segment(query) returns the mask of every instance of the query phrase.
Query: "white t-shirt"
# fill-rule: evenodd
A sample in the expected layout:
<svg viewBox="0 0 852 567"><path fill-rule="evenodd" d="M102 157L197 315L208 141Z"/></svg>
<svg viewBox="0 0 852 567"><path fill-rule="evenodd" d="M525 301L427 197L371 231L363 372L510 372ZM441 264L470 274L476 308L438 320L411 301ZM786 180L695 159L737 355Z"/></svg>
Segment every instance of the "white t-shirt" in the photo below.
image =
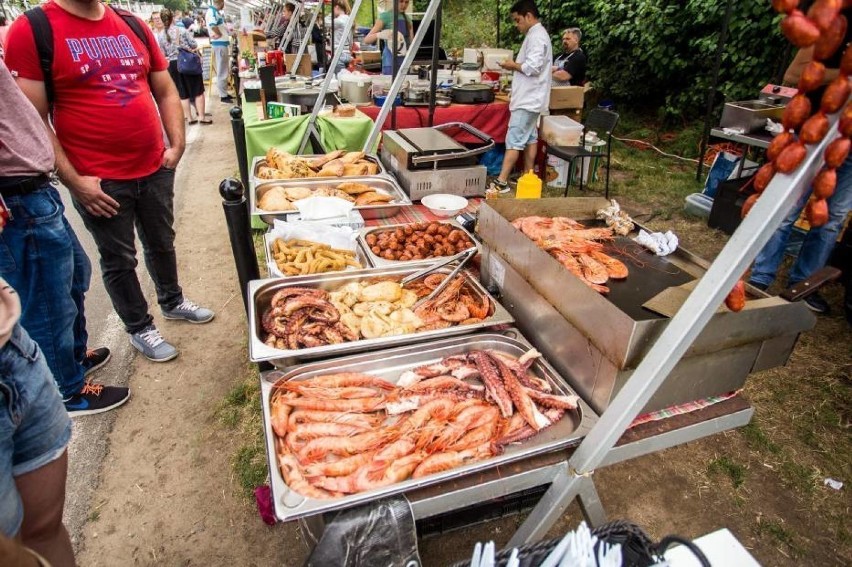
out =
<svg viewBox="0 0 852 567"><path fill-rule="evenodd" d="M335 18L333 22L334 44L335 51L341 47L341 39L344 35L344 32L349 20L349 15L343 14ZM346 37L342 47L347 50L351 41L351 33Z"/></svg>
<svg viewBox="0 0 852 567"><path fill-rule="evenodd" d="M513 76L510 105L510 110L521 109L539 113L548 109L551 84L551 74L552 48L549 36L541 23L537 23L528 30L516 60L521 66L521 70L513 72Z"/></svg>

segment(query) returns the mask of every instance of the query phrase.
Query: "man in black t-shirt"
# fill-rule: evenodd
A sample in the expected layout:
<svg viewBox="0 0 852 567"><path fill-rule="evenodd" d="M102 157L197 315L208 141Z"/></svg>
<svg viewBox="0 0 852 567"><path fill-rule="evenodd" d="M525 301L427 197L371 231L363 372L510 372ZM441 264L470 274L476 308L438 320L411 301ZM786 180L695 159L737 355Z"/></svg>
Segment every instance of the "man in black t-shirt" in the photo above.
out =
<svg viewBox="0 0 852 567"><path fill-rule="evenodd" d="M585 81L587 59L585 54L579 45L583 34L579 28L567 28L562 35L563 53L554 59L553 72L553 86L582 85Z"/></svg>

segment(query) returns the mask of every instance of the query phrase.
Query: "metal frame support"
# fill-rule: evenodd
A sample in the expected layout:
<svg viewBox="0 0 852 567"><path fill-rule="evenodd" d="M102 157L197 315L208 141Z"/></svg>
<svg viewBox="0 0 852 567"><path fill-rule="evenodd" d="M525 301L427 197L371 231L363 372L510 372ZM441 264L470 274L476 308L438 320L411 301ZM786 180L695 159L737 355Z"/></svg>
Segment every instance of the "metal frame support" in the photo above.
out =
<svg viewBox="0 0 852 567"><path fill-rule="evenodd" d="M302 58L309 42L303 38L303 41L301 42L292 66L292 70L298 70ZM307 30L312 30L315 24L322 5L321 1L317 5L315 9L308 25Z"/></svg>
<svg viewBox="0 0 852 567"><path fill-rule="evenodd" d="M831 129L820 143L808 147L807 155L801 166L790 175L776 174L760 198L650 349L626 383L568 461L567 471L562 472L528 518L511 539L509 546L519 546L542 537L572 500L587 489L582 485L593 471L604 463L617 441L664 381L705 326L736 282L746 270L793 206L808 188L810 181L822 164L824 148L837 136L837 123L839 116L835 114L829 117Z"/></svg>
<svg viewBox="0 0 852 567"><path fill-rule="evenodd" d="M399 71L393 81L389 92L379 113L369 136L363 147L363 152L370 152L377 144L378 136L396 97L400 91L407 71L413 61L418 50L438 9L441 5L441 0L431 0L420 24L410 47L404 58Z"/></svg>
<svg viewBox="0 0 852 567"><path fill-rule="evenodd" d="M286 53L286 49L290 43L295 32L295 29L303 8L303 4L300 2L295 2L295 9L286 29L280 41L278 48L281 51Z"/></svg>
<svg viewBox="0 0 852 567"><path fill-rule="evenodd" d="M328 65L327 71L320 88L320 92L314 105L312 112L308 121L308 125L303 136L299 147L298 154L302 154L304 151L315 124L319 111L325 103L325 99L329 89L330 83L334 75L330 71L336 68L343 50L339 49L334 54L331 61ZM348 36L352 31L355 25L355 17L350 17L344 31L344 37ZM357 14L363 0L356 0L352 8L352 14Z"/></svg>

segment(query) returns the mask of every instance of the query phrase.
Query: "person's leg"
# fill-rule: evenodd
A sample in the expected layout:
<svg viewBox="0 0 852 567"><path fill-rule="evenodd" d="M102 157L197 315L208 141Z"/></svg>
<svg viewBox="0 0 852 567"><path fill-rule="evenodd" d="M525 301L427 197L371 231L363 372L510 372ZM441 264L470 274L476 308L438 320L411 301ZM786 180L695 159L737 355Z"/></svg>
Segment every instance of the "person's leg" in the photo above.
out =
<svg viewBox="0 0 852 567"><path fill-rule="evenodd" d="M63 223L73 250L74 260L73 279L71 289L71 297L77 309L77 315L74 322L74 354L76 360L81 361L85 360L88 344L88 334L85 313L85 295L90 287L92 270L91 263L76 234L63 215Z"/></svg>
<svg viewBox="0 0 852 567"><path fill-rule="evenodd" d="M837 169L837 178L835 192L828 200L829 214L829 220L822 226L811 229L806 236L800 252L794 265L790 272L789 280L791 285L802 281L827 264L842 227L852 206L852 155Z"/></svg>
<svg viewBox="0 0 852 567"><path fill-rule="evenodd" d="M206 116L206 102L204 93L202 85L202 92L194 98L194 104L198 118L202 123L212 122Z"/></svg>
<svg viewBox="0 0 852 567"><path fill-rule="evenodd" d="M178 280L176 253L174 245L175 233L173 226L174 218L174 171L162 168L153 174L141 180L141 191L136 213L136 228L143 247L144 262L155 285L158 303L163 309L170 309L181 303L183 296Z"/></svg>
<svg viewBox="0 0 852 567"><path fill-rule="evenodd" d="M0 398L5 398L0 410L0 448L0 501L3 505L1 530L13 537L17 531L23 543L43 556L54 565L74 565L74 559L70 540L62 521L67 470L67 447L71 434L71 424L40 350L22 327L17 324L10 339L0 352ZM10 524L7 512L18 516L18 525ZM10 503L18 505L19 511L6 507Z"/></svg>
<svg viewBox="0 0 852 567"><path fill-rule="evenodd" d="M498 180L503 183L508 182L509 177L515 166L521 154L521 150L507 148L505 152L500 174L499 173Z"/></svg>
<svg viewBox="0 0 852 567"><path fill-rule="evenodd" d="M192 118L189 99L181 99L180 101L186 121L191 123L193 120Z"/></svg>
<svg viewBox="0 0 852 567"><path fill-rule="evenodd" d="M65 498L65 489L68 464L66 450L60 458L32 472L16 478L16 484L22 500L25 513L21 531L22 542L47 559L54 567L75 565L72 544L67 530L62 521Z"/></svg>
<svg viewBox="0 0 852 567"><path fill-rule="evenodd" d="M537 141L527 145L524 151L524 172L532 171L534 169L536 154L537 156Z"/></svg>
<svg viewBox="0 0 852 567"><path fill-rule="evenodd" d="M139 189L138 180L120 181L102 180L102 189L119 203L118 215L109 218L93 216L75 201L75 207L80 214L86 227L92 235L99 251L103 282L112 302L113 306L123 323L127 332L133 334L149 326L153 321L136 273L137 264L134 227Z"/></svg>
<svg viewBox="0 0 852 567"><path fill-rule="evenodd" d="M6 199L13 217L0 237L0 273L19 294L22 305L21 322L41 346L44 356L63 398L67 399L79 393L84 383L84 369L81 363L85 354L85 319L82 311L85 291L89 288L90 268L87 257L63 217L64 208L57 192L48 185L35 192Z"/></svg>
<svg viewBox="0 0 852 567"><path fill-rule="evenodd" d="M811 191L808 191L793 208L756 257L749 276L749 283L763 289L768 288L775 279L778 268L782 261L789 236L809 197Z"/></svg>
<svg viewBox="0 0 852 567"><path fill-rule="evenodd" d="M229 48L226 46L214 46L213 49L217 78L217 87L220 98L228 98L228 93L227 89L228 83L228 75L230 71L228 64L228 52Z"/></svg>

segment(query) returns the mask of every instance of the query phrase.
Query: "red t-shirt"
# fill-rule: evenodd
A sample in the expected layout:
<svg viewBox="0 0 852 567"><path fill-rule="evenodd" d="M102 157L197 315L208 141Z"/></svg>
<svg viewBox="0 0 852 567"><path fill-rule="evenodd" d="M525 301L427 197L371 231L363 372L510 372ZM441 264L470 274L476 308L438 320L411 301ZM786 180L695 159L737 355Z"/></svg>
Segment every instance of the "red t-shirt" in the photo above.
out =
<svg viewBox="0 0 852 567"><path fill-rule="evenodd" d="M166 70L168 65L150 29L143 23L148 39L149 50L124 20L110 8L105 7L104 17L98 21L87 20L69 13L52 1L42 6L52 27L54 48L53 75L55 97L53 113L53 123L57 136L71 163L80 174L120 180L144 177L156 171L161 165L164 144L161 121L148 82L148 72ZM11 27L7 38L5 62L14 75L31 80L44 81L29 20L20 16Z"/></svg>

